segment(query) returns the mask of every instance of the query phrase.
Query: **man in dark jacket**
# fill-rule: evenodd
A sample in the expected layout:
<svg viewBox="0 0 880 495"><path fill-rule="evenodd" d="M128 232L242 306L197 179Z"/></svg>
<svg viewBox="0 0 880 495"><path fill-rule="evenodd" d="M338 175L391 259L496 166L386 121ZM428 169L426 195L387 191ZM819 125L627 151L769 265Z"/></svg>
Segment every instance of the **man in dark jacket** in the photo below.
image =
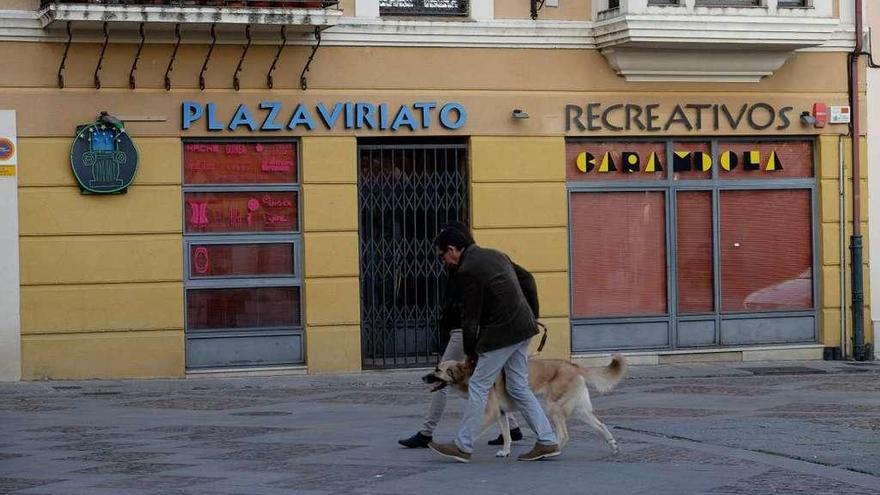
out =
<svg viewBox="0 0 880 495"><path fill-rule="evenodd" d="M462 337L462 326L461 322L462 304L461 298L453 279L456 267L449 265L447 269L447 280L441 317L438 322L441 338L448 341L440 361L465 361L465 356ZM422 428L410 437L398 440L399 445L409 448L426 448L433 439L433 434L445 410L449 389L443 388L431 394L431 401ZM530 273L518 266L514 265L524 293L533 295L528 300L535 316L538 317L537 293L534 279ZM514 414L509 414L511 439L517 441L522 439L522 433ZM461 222L452 222L444 228L454 228L463 233L468 243L473 243L469 228ZM503 440L500 434L497 438L489 441L489 445L503 445Z"/></svg>
<svg viewBox="0 0 880 495"><path fill-rule="evenodd" d="M446 265L456 267L454 282L461 294L464 349L469 356L478 356L476 367L470 380L468 405L458 434L454 443L444 444L430 443L428 447L441 455L463 462L469 462L475 437L480 431L489 392L499 374L504 370L507 391L538 438L534 448L517 459L527 461L560 455L557 438L540 404L528 386L528 341L538 332L529 299L537 300L536 290L526 290L531 296L526 298L513 264L504 253L479 247L455 229L443 229L433 242L439 256Z"/></svg>

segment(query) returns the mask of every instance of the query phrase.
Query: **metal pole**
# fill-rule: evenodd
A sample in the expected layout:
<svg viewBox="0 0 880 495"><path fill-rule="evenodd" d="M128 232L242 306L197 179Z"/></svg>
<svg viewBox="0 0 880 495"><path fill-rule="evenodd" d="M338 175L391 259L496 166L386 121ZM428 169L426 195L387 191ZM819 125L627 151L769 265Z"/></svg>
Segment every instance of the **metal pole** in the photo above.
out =
<svg viewBox="0 0 880 495"><path fill-rule="evenodd" d="M846 304L846 266L845 262L846 242L845 193L845 168L844 163L845 159L844 155L845 151L843 136L839 136L838 146L839 166L839 235L840 277L840 349L838 359L847 359Z"/></svg>
<svg viewBox="0 0 880 495"><path fill-rule="evenodd" d="M864 300L862 254L861 218L860 203L861 194L860 187L860 115L858 87L858 64L863 46L863 15L862 0L855 0L855 48L849 60L850 82L849 92L852 109L852 162L853 170L852 174L853 204L853 233L850 244L851 256L852 298L853 336L853 358L861 362L865 359L863 310Z"/></svg>

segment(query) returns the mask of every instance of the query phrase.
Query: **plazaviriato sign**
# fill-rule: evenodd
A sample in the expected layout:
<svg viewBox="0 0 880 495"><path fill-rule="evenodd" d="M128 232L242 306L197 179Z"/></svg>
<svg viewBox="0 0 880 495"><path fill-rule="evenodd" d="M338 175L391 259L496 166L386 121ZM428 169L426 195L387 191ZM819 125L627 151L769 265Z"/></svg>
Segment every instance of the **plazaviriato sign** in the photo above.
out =
<svg viewBox="0 0 880 495"><path fill-rule="evenodd" d="M213 102L203 103L192 101L184 101L181 106L181 130L189 130L193 125L202 124L209 132L235 131L241 128L251 131L310 131L322 128L328 130L375 130L395 132L404 129L411 131L430 130L440 128L448 130L461 129L467 122L468 115L464 106L455 102L421 101L400 105L391 105L384 103L341 101L329 103L321 102L311 105L301 103L291 106L275 101L262 101L254 107L240 103L234 112L224 115Z"/></svg>

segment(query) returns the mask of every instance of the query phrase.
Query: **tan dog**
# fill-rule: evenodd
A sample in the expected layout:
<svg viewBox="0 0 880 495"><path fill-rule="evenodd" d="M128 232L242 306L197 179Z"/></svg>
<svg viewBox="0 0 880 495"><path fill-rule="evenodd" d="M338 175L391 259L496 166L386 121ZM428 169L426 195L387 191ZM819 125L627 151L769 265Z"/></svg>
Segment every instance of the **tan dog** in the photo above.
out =
<svg viewBox="0 0 880 495"><path fill-rule="evenodd" d="M529 359L529 384L532 391L544 400L548 416L554 426L560 441L560 448L564 447L570 438L566 423L568 418L573 415L579 418L597 430L616 454L620 451L616 441L606 426L595 417L587 386L601 393L612 390L626 375L627 365L625 358L616 353L608 366L600 368L584 368L569 361L557 359ZM483 418L483 429L479 435L485 434L494 421L498 423L504 442L502 449L495 454L503 458L510 454L511 440L507 413L516 410L515 404L507 392L503 372L490 390L486 411ZM450 385L467 397L469 381L474 371L474 362L445 361L439 364L433 372L423 377L423 381L432 385L432 391L439 390Z"/></svg>

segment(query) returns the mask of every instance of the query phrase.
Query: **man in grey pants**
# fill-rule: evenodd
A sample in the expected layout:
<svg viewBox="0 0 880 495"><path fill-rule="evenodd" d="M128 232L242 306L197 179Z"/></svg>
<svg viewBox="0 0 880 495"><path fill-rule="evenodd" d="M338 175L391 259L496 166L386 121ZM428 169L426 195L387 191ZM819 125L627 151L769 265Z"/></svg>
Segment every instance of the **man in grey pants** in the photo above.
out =
<svg viewBox="0 0 880 495"><path fill-rule="evenodd" d="M451 279L454 272L454 267L449 267L449 283L446 288L445 295L445 301L439 325L441 334L449 334L449 340L440 361L464 361L466 356L464 352L461 325L461 309L462 305L456 289ZM449 388L444 388L433 393L429 409L422 428L409 438L398 440L399 445L410 448L427 448L433 438L433 434L445 410ZM512 441L522 440L522 433L514 415L509 414ZM461 231L472 244L473 240L467 226L459 222L454 222L446 226ZM503 440L500 434L496 439L489 441L489 445L503 445ZM536 296L533 307L530 300L530 305L536 316L538 311ZM528 279L522 282L528 285Z"/></svg>
<svg viewBox="0 0 880 495"><path fill-rule="evenodd" d="M469 462L473 448L473 441L480 432L489 392L500 372L505 371L507 392L538 437L535 446L528 452L519 456L518 460L531 461L560 455L557 438L539 402L529 387L528 374L528 341L538 332L536 322L514 265L504 253L478 246L456 229L442 229L433 242L439 256L446 265L456 267L454 283L460 292L462 304L462 328L465 353L472 357L475 353L478 357L475 370L469 382L469 401L459 432L454 443L442 444L431 442L428 447L440 455L462 462Z"/></svg>

